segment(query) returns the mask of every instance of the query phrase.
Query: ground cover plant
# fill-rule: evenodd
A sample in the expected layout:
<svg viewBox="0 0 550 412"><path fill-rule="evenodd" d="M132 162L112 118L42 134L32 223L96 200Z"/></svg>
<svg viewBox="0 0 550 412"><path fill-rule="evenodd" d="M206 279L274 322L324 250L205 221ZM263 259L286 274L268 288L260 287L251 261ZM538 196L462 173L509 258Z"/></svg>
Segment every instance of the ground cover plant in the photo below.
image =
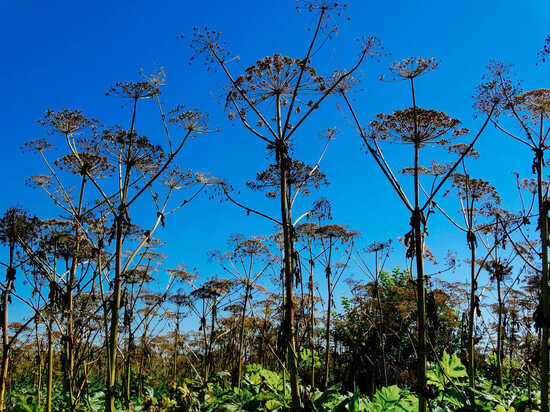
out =
<svg viewBox="0 0 550 412"><path fill-rule="evenodd" d="M49 208L14 202L0 217L1 262L6 274L0 285L2 345L0 372L0 411L499 411L549 411L550 326L547 139L550 135L550 89L524 90L509 64L489 60L472 90L475 119L460 119L432 107L423 91L441 67L434 57L393 58L377 36L360 36L358 42L336 40L349 8L341 2L297 1L298 11L310 20L302 35L292 40L292 57L280 49L266 56L240 58L238 44L212 28L199 26L180 35L178 46L190 51L189 64L203 69L215 104L208 114L174 98L165 68L139 72L134 82L118 82L104 92L106 101L115 100L122 106L96 120L79 109L47 109L38 120L42 136L21 143L24 156L36 164L26 183ZM361 165L346 177L344 197L362 191L360 224L338 209L327 187L332 178L325 165L333 147L344 137L362 153ZM488 153L477 149L488 135L529 147L533 159L508 166L498 182L491 183L476 166ZM189 168L202 163L185 151L205 150L204 159L220 148L207 139L225 134L229 128L241 138L216 156L232 164L261 165L243 182L236 176ZM208 271L195 268L196 257L183 246L198 240L189 226L196 225L207 239L211 221L231 230L207 252ZM381 62L392 61L383 71L381 87L394 87L399 98L378 108L378 99L361 83ZM399 237L373 239L368 226L381 222L399 227ZM549 41L543 39L537 60L542 71L547 68ZM161 236L171 230L186 240L173 246ZM505 149L492 143L489 154L495 158ZM326 58L343 46L345 59ZM235 223L229 214L244 216L247 227ZM354 168L346 157L338 159L339 168ZM506 180L515 190L497 191ZM388 209L385 218L370 210ZM433 104L447 106L443 98Z"/></svg>

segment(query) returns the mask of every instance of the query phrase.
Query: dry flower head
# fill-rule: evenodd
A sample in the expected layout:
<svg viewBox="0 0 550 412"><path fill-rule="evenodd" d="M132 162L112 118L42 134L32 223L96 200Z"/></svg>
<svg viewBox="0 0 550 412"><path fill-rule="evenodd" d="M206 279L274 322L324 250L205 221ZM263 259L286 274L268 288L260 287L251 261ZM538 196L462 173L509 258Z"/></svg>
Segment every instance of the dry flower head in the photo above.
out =
<svg viewBox="0 0 550 412"><path fill-rule="evenodd" d="M377 139L388 140L394 143L400 143L417 145L418 147L433 146L442 146L447 145L449 141L468 132L466 128L459 128L461 123L458 119L453 119L443 112L419 108L410 107L404 110L398 110L391 114L378 114L375 119L369 124L370 138ZM416 135L415 132L415 115L416 117Z"/></svg>
<svg viewBox="0 0 550 412"><path fill-rule="evenodd" d="M393 80L395 81L408 79L412 79L435 70L439 66L439 62L432 57L428 58L419 57L415 58L411 57L394 63L388 69L393 73L394 77ZM384 80L384 74L380 79Z"/></svg>

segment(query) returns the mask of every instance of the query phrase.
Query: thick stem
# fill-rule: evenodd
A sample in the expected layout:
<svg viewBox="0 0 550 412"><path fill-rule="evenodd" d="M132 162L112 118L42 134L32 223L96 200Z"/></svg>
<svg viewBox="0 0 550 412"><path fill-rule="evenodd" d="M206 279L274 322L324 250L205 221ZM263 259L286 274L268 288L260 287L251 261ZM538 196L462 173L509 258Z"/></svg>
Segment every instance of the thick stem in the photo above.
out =
<svg viewBox="0 0 550 412"><path fill-rule="evenodd" d="M500 388L503 385L502 378L501 355L502 351L502 318L503 306L501 288L501 281L500 276L497 280L497 287L498 309L497 341L496 358L497 368L496 375L497 373L496 380L497 384Z"/></svg>
<svg viewBox="0 0 550 412"><path fill-rule="evenodd" d="M314 332L315 324L315 310L314 293L313 270L313 258L310 247L310 277L309 281L310 295L311 304L310 313L310 327L311 325L310 337L311 363L311 389L315 388L315 336Z"/></svg>
<svg viewBox="0 0 550 412"><path fill-rule="evenodd" d="M13 279L14 275L10 272L15 270L13 266L15 242L10 240L9 249L9 264L6 277L7 280L5 288L2 294L2 328L3 332L2 337L2 354L0 376L0 411L5 410L5 401L4 401L7 382L8 378L8 374L10 351L10 343L8 329L9 324L8 319L9 298L13 285Z"/></svg>
<svg viewBox="0 0 550 412"><path fill-rule="evenodd" d="M38 335L38 325L35 321L36 344L37 350L37 370L36 374L37 376L36 391L37 405L41 406L41 402L42 398L41 396L42 384L42 347Z"/></svg>
<svg viewBox="0 0 550 412"><path fill-rule="evenodd" d="M212 306L210 334L207 353L208 353L206 365L206 372L205 381L206 381L211 370L213 370L214 362L213 349L215 333L215 322L217 314L217 303L215 302Z"/></svg>
<svg viewBox="0 0 550 412"><path fill-rule="evenodd" d="M331 274L332 276L332 262L332 236L329 240L328 255L325 271L327 278L328 300L327 319L326 336L327 334L326 342L325 365L325 388L328 387L329 374L330 370L330 323L331 319L332 299L332 294L333 292Z"/></svg>
<svg viewBox="0 0 550 412"><path fill-rule="evenodd" d="M75 345L76 347L74 328L74 317L75 313L74 302L74 289L76 282L76 271L79 263L81 226L81 215L83 202L84 190L86 183L86 175L82 176L78 205L74 218L75 222L75 235L74 254L72 259L67 287L67 309L68 313L65 334L65 354L64 377L64 386L69 395L69 405L72 410L75 402L75 383L76 379L75 372Z"/></svg>
<svg viewBox="0 0 550 412"><path fill-rule="evenodd" d="M176 385L177 385L177 363L178 357L179 335L179 310L176 316L176 328L175 332L174 351L173 372L173 380Z"/></svg>
<svg viewBox="0 0 550 412"><path fill-rule="evenodd" d="M5 396L6 385L8 377L9 358L10 354L9 348L4 351L2 356L1 371L1 376L2 382L0 388L0 411L5 411L5 404L4 400Z"/></svg>
<svg viewBox="0 0 550 412"><path fill-rule="evenodd" d="M548 234L548 213L546 205L547 200L543 193L542 183L543 179L542 175L543 159L541 149L541 154L537 156L537 178L540 231L542 250L541 256L542 262L542 289L541 298L542 320L541 355L541 376L540 380L541 390L541 411L545 412L549 411L548 391L549 379L549 370L550 362L548 341L550 336L549 331L549 312L550 304L549 295L548 248L549 243Z"/></svg>
<svg viewBox="0 0 550 412"><path fill-rule="evenodd" d="M287 184L288 155L286 150L283 148L284 142L278 141L279 147L277 151L277 155L280 167L280 192L281 214L281 220L283 227L284 274L285 294L285 314L284 325L286 329L285 333L286 339L285 346L286 346L288 370L290 376L292 403L291 408L293 412L299 412L301 408L297 366L297 360L295 344L294 317L294 304L293 297L294 287L292 253L292 243L293 241L291 232L292 228L291 220L288 209L287 196L288 189Z"/></svg>
<svg viewBox="0 0 550 412"><path fill-rule="evenodd" d="M133 149L134 129L135 121L137 110L137 98L135 98L129 135L130 139L126 153L124 179L120 174L120 203L117 212L116 218L115 274L113 284L113 290L111 306L111 321L108 339L108 363L106 396L105 399L107 412L115 412L115 398L114 387L116 380L116 365L118 333L118 327L121 305L122 271L122 261L123 227L126 223L128 216L128 211L127 200L131 170L131 154ZM121 157L118 162L123 162Z"/></svg>
<svg viewBox="0 0 550 412"><path fill-rule="evenodd" d="M72 409L75 401L74 396L74 381L75 377L74 362L75 362L74 355L75 348L74 335L74 291L73 293L76 277L76 270L78 262L79 242L80 231L77 225L76 235L75 253L70 270L67 291L67 305L68 315L66 328L65 345L65 359L66 361L64 374L65 380L65 387L69 394L69 404Z"/></svg>
<svg viewBox="0 0 550 412"><path fill-rule="evenodd" d="M51 412L52 393L53 375L53 321L54 320L50 319L48 329L48 359L47 382L47 387L46 408L46 412Z"/></svg>
<svg viewBox="0 0 550 412"><path fill-rule="evenodd" d="M122 249L122 228L124 217L123 215L124 211L120 210L116 220L116 238L115 261L115 275L113 289L113 293L111 305L111 321L109 335L108 360L108 366L106 398L106 410L109 412L115 412L115 398L114 387L116 379L116 369L117 347L118 331L119 315L121 304L121 290L122 280L121 271Z"/></svg>
<svg viewBox="0 0 550 412"><path fill-rule="evenodd" d="M333 296L332 298L333 292L331 274L332 241L332 237L329 240L329 250L326 269L325 267L327 280L328 298L327 320L326 327L326 343L325 366L325 373L324 380L325 388L328 387L329 376L330 368L330 335L331 315L331 311Z"/></svg>
<svg viewBox="0 0 550 412"><path fill-rule="evenodd" d="M417 328L418 332L417 365L417 385L419 396L419 412L426 412L427 401L426 396L426 382L427 360L426 337L426 318L425 295L423 244L423 234L421 228L421 222L420 209L415 209L414 228L415 247L416 257L417 281Z"/></svg>
<svg viewBox="0 0 550 412"><path fill-rule="evenodd" d="M51 412L52 400L53 371L53 333L54 317L53 313L49 313L48 334L48 356L47 389L46 408L46 412ZM57 284L57 241L54 244L54 257L52 275L52 281L51 285ZM49 304L53 311L54 306L56 302L50 301ZM53 296L53 293L50 294Z"/></svg>
<svg viewBox="0 0 550 412"><path fill-rule="evenodd" d="M131 319L128 326L128 339L127 348L125 376L125 387L124 392L125 396L125 400L127 403L128 407L130 407L131 390L132 361L133 357L134 346L135 348L134 339L134 333L133 335ZM132 318L132 314L130 314L130 319Z"/></svg>
<svg viewBox="0 0 550 412"><path fill-rule="evenodd" d="M413 104L414 128L415 145L414 164L414 209L412 217L416 265L417 273L417 327L418 337L417 360L417 389L419 397L419 412L426 412L427 406L427 400L426 396L427 388L427 381L426 377L427 367L426 328L425 286L424 271L424 247L422 225L422 213L419 207L419 153L420 143L418 133L414 84L413 78L411 78L411 85Z"/></svg>
<svg viewBox="0 0 550 412"><path fill-rule="evenodd" d="M208 336L206 320L205 307L205 303L203 299L203 310L201 320L201 324L203 332L204 349L203 362L203 379L206 383L208 379L208 359L209 355L208 351L209 347L208 340Z"/></svg>
<svg viewBox="0 0 550 412"><path fill-rule="evenodd" d="M243 355L242 351L244 344L244 334L246 314L247 307L250 291L251 286L247 283L245 290L245 297L243 309L241 322L239 342L238 353L238 388L241 388L242 367Z"/></svg>
<svg viewBox="0 0 550 412"><path fill-rule="evenodd" d="M325 364L324 383L326 389L328 386L330 367L330 334L331 312L332 293L331 290L331 282L330 271L327 271L328 300L327 316L326 325L326 341Z"/></svg>
<svg viewBox="0 0 550 412"><path fill-rule="evenodd" d="M475 264L476 254L475 243L472 237L469 240L469 245L471 252L471 261L470 265L471 273L470 307L469 313L468 336L468 369L469 385L472 390L470 394L470 402L471 406L475 405L475 394L472 389L475 389L475 350L474 331L476 308L476 292L477 288L476 273L476 268Z"/></svg>
<svg viewBox="0 0 550 412"><path fill-rule="evenodd" d="M377 284L377 288L376 292L377 296L377 303L379 315L379 324L378 331L380 344L381 356L382 370L383 376L384 386L388 386L387 369L386 357L385 352L385 342L384 323L383 314L380 295L378 288L378 281ZM378 280L378 274L377 277Z"/></svg>

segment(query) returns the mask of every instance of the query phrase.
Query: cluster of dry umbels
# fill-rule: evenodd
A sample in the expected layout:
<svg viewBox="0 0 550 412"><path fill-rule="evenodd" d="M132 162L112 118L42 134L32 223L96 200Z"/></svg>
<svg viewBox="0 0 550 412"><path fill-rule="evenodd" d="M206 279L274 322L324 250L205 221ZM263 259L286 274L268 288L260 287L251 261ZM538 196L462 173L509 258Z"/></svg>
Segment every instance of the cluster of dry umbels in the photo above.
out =
<svg viewBox="0 0 550 412"><path fill-rule="evenodd" d="M356 90L359 80L353 75L367 56L376 57L381 53L380 41L375 37L361 38L360 55L355 65L347 70L337 70L327 77L320 76L310 64L310 50L304 59L295 59L277 53L259 60L236 78L227 69L230 54L226 49L219 32L196 29L191 45L194 52L192 60L202 55L208 68L213 65L224 72L229 80L225 102L229 119L238 118L248 130L268 143L267 148L277 161L245 185L251 189L264 191L268 197L285 199L282 209L290 216L296 194L307 195L329 182L318 166L323 154L313 167L293 157L291 136L328 95L337 94L344 99L354 127L411 214L411 229L403 238L409 258L436 260L423 242L427 229L427 218L437 205L433 198L446 180L451 180L457 198L479 203L479 209L466 209L468 239L474 248L475 231L490 233L489 225L471 228L473 214L478 213L504 218L507 212L499 210L500 199L494 187L487 182L454 170L467 157L480 157L472 147L479 134L470 145L450 143L469 132L459 121L442 112L413 106L390 114L379 114L364 128L360 122L347 95ZM71 258L78 247L78 259L107 257L102 248L117 236L121 239L127 236L146 249L139 259L146 262L161 261L163 256L150 250L156 245L150 232L130 223L128 207L158 179L169 192L194 186L219 188L227 197L250 213L252 209L238 204L228 195L231 188L227 182L207 174L182 169L171 163L187 138L210 132L207 114L180 105L169 111L168 123L182 128L186 134L174 146L161 108L169 149L165 150L134 130L134 120L129 131L116 127L106 128L94 119L89 120L78 110L47 111L40 122L51 135L64 137L70 153L49 163L45 153L54 148L46 139L36 139L25 146L40 154L52 174L33 175L28 183L40 187L74 218L74 222L53 220L41 222L51 231L76 232L74 236L65 235L60 252ZM531 147L536 153L533 170L540 168L547 135L537 142L537 128L550 113L550 89L539 89L521 93L518 83L511 80L509 66L492 62L482 84L477 89L476 110L504 131L498 120L500 115L512 112L525 132L524 137L508 134ZM418 203L418 186L414 202L410 202L385 159L378 143L384 141L414 146L417 161L419 149L442 147L459 158L452 165L433 163L428 167L417 165L400 169L401 173L413 176L417 185L418 176L429 175L438 180L425 195L428 200L423 206ZM295 259L294 241L321 239L350 244L360 234L344 225L319 223L331 217L328 201L321 199L304 215L310 222L298 225L283 214L280 221L256 212L278 223L284 230L270 238ZM195 299L212 300L213 326L217 302L232 289L234 282L226 279L211 279L188 294L172 294L172 303L190 306L200 319L202 329L206 332L206 313L194 305ZM139 100L156 99L161 109L159 96L166 79L165 71L161 68L137 82L118 83L105 94L129 100L135 106ZM245 256L275 261L261 237L247 239L237 234L229 240L233 251L224 254L214 251L211 256L222 263ZM313 13L319 18L311 46L320 32L330 37L337 29L328 22L330 18L341 14L347 7L333 0L300 1L299 8ZM74 208L72 189L63 187L54 168L82 177L82 188L88 178L101 195L94 205ZM411 81L434 70L440 63L434 59L419 57L399 61L390 65L391 81ZM131 286L154 280L149 267L139 263L131 268L128 263L119 273L122 282ZM171 277L191 285L199 276L184 265L166 271ZM503 260L485 265L495 279L502 280L512 269ZM119 193L107 195L98 181L119 172ZM166 202L161 206L158 193L151 193L157 212L157 226L165 223L165 216L185 204L187 200L171 211L165 211ZM365 250L369 253L388 254L391 242L374 242ZM541 182L534 179L519 180L517 185L535 195ZM18 215L17 237L27 237L22 230L31 230L27 216ZM155 306L167 296L145 293L140 297L148 306ZM290 269L290 289L301 275L299 262L292 262ZM237 280L249 290L254 285L249 273L236 275ZM100 216L101 206L116 216L111 228L104 214ZM321 134L327 144L336 134L336 129L329 129ZM116 253L131 262L137 252L120 252ZM249 116L258 118L253 128L248 122ZM420 272L416 285L424 284L424 275ZM0 231L0 240L4 241L10 233ZM326 273L331 291L330 262ZM54 183L59 186L54 193L48 191ZM549 54L547 40L542 59ZM135 189L135 195L127 197L130 189ZM122 306L128 297L122 294ZM3 222L0 226L17 227ZM287 189L282 189L282 176ZM509 215L510 222L518 217ZM335 268L343 268L341 261Z"/></svg>

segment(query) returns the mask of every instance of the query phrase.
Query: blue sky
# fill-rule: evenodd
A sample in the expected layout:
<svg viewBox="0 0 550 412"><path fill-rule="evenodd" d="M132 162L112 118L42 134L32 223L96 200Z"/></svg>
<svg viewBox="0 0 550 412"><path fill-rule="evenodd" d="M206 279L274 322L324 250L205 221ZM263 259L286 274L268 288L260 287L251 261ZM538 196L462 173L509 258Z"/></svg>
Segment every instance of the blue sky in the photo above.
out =
<svg viewBox="0 0 550 412"><path fill-rule="evenodd" d="M25 0L4 3L0 21L0 43L5 57L0 76L4 79L0 145L5 160L0 163L0 172L4 175L0 210L19 203L44 219L58 213L43 194L24 185L29 176L46 171L36 156L19 150L26 141L45 136L37 121L46 109L79 109L106 124L130 125L130 110L120 99L105 97L105 93L114 82L138 80L138 70L151 71L155 63L168 69L168 83L162 95L168 109L179 104L209 112L212 126L221 128L219 133L200 136L185 147L181 165L223 177L242 190L241 201L274 212L277 206L256 194L249 194L243 184L268 165L264 145L236 124L230 123L215 98L223 99L224 78L221 72L207 71L200 62L189 65L191 49L178 35L191 35L193 27L207 26L221 32L233 55L241 58L229 66L237 75L260 58L277 52L299 59L305 52L313 16L306 12L296 13L294 1L216 0L205 2L178 1L146 2L141 0L112 2L53 1L41 2ZM525 89L548 87L550 64L536 66L537 55L550 31L550 3L540 0L519 3L515 1L471 0L457 2L392 0L384 2L354 1L343 14L347 17L332 21L340 26L337 34L311 62L325 76L338 67L348 67L358 55L356 38L366 35L380 36L388 55L362 65L362 90L352 96L364 124L377 114L410 106L410 93L405 83L379 82L391 62L408 57L434 57L442 62L439 69L417 81L418 105L439 110L463 121L465 127L477 132L482 120L473 118L472 96L490 59L512 63ZM321 165L332 184L321 194L333 202L334 222L347 224L363 232L362 243L402 236L408 229L409 217L371 159L365 155L359 139L335 108L337 100L328 100L319 115L311 120L297 140L297 154L305 161L313 162L321 148L315 136L323 129L337 125L341 130ZM270 234L273 225L245 213L228 203L220 204L202 197L169 219L167 227L158 235L167 242L168 266L184 261L206 277L222 271L206 263L208 249L223 249L229 233ZM518 206L511 170L516 170L530 178L531 153L490 127L476 147L483 157L472 164L472 175L491 181L500 192L505 206L514 209ZM464 244L464 234L455 232L439 215L432 218L428 245L442 258L451 243ZM162 138L162 127L153 104L145 104L139 108L137 128L153 140ZM397 169L410 162L405 152L391 148L387 158ZM402 264L404 251L397 246L391 264ZM458 269L452 277L465 282L467 273Z"/></svg>

